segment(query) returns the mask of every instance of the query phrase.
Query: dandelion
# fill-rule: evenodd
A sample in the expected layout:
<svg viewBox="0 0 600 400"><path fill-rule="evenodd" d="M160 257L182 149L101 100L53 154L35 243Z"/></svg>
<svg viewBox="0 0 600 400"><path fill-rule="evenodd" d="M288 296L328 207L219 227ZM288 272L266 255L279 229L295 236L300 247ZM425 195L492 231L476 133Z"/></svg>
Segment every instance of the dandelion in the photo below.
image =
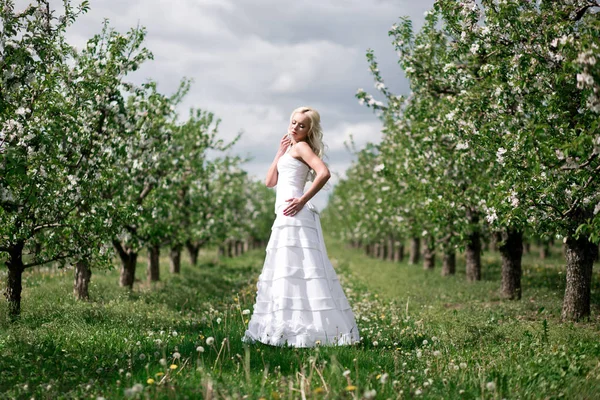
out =
<svg viewBox="0 0 600 400"><path fill-rule="evenodd" d="M203 353L205 350L203 346L198 346L196 349L197 352L199 353Z"/></svg>
<svg viewBox="0 0 600 400"><path fill-rule="evenodd" d="M375 397L377 393L375 389L373 389L371 390L365 391L364 396L365 399L371 399L375 398Z"/></svg>
<svg viewBox="0 0 600 400"><path fill-rule="evenodd" d="M139 355L139 359L141 360L145 360L146 359L146 355L142 353L142 354Z"/></svg>
<svg viewBox="0 0 600 400"><path fill-rule="evenodd" d="M147 379L147 384L151 385L155 383L154 379L150 378Z"/></svg>
<svg viewBox="0 0 600 400"><path fill-rule="evenodd" d="M435 357L439 357L441 356L441 352L438 350L437 350L433 352L433 354Z"/></svg>
<svg viewBox="0 0 600 400"><path fill-rule="evenodd" d="M159 360L160 365L162 366L166 366L167 364L167 360L163 358Z"/></svg>
<svg viewBox="0 0 600 400"><path fill-rule="evenodd" d="M389 374L388 373L384 373L381 377L380 379L380 383L383 384L385 384L387 381L389 377Z"/></svg>
<svg viewBox="0 0 600 400"><path fill-rule="evenodd" d="M158 372L154 375L157 377L160 377L164 375L164 372Z"/></svg>
<svg viewBox="0 0 600 400"><path fill-rule="evenodd" d="M343 376L347 378L351 373L351 371L350 370L346 370L343 372Z"/></svg>
<svg viewBox="0 0 600 400"><path fill-rule="evenodd" d="M467 364L463 362L460 363L460 368L463 369L467 368Z"/></svg>
<svg viewBox="0 0 600 400"><path fill-rule="evenodd" d="M422 356L422 352L421 351L417 351L416 356L417 354L417 358L421 358Z"/></svg>
<svg viewBox="0 0 600 400"><path fill-rule="evenodd" d="M172 370L174 370L178 368L179 367L175 364L171 364L169 368Z"/></svg>
<svg viewBox="0 0 600 400"><path fill-rule="evenodd" d="M246 309L242 311L242 315L248 315L250 314L250 310L248 309Z"/></svg>
<svg viewBox="0 0 600 400"><path fill-rule="evenodd" d="M212 337L208 337L206 340L206 344L210 346L211 344L212 346L214 342L214 338Z"/></svg>
<svg viewBox="0 0 600 400"><path fill-rule="evenodd" d="M322 341L319 340L315 341L315 345L317 345L317 346L321 344L321 342Z"/></svg>
<svg viewBox="0 0 600 400"><path fill-rule="evenodd" d="M373 343L372 343L374 347L377 347L378 346L378 342L377 341L373 341Z"/></svg>
<svg viewBox="0 0 600 400"><path fill-rule="evenodd" d="M418 396L422 394L422 391L419 389L418 388L415 392L415 396L416 395Z"/></svg>
<svg viewBox="0 0 600 400"><path fill-rule="evenodd" d="M179 352L175 352L174 354L173 352L173 358L176 359L180 359L181 356Z"/></svg>
<svg viewBox="0 0 600 400"><path fill-rule="evenodd" d="M178 332L174 331L170 334L174 337L178 336Z"/></svg>
<svg viewBox="0 0 600 400"><path fill-rule="evenodd" d="M222 320L220 317L216 319L217 324L220 324Z"/></svg>
<svg viewBox="0 0 600 400"><path fill-rule="evenodd" d="M346 391L354 391L358 388L357 387L353 385L349 385L346 387Z"/></svg>
<svg viewBox="0 0 600 400"><path fill-rule="evenodd" d="M495 390L495 386L496 387L494 382L492 381L486 383L486 388L491 391Z"/></svg>
<svg viewBox="0 0 600 400"><path fill-rule="evenodd" d="M423 339L423 344L424 346L428 345L428 341L425 339L424 341Z"/></svg>

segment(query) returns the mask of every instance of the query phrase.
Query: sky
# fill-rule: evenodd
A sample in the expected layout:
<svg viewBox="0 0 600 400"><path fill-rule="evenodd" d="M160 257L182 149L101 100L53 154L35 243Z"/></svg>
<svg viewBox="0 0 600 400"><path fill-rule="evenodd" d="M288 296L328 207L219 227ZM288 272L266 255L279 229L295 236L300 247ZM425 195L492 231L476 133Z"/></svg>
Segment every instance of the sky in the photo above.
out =
<svg viewBox="0 0 600 400"><path fill-rule="evenodd" d="M286 132L292 110L300 106L309 106L319 110L327 148L325 161L333 173L328 190L321 190L311 202L323 210L334 185L342 177L354 158L344 145L352 136L358 150L368 142L379 142L381 123L369 108L358 104L355 94L360 87L377 96L365 54L368 48L374 49L385 84L396 94L409 94L408 84L400 67L388 31L403 16L409 16L416 30L422 25L425 11L431 8L434 0L303 0L90 0L90 11L79 18L67 33L69 43L82 48L89 38L100 32L102 21L108 18L112 27L123 33L139 24L147 29L145 45L154 55L154 59L145 63L129 80L139 84L150 79L157 81L159 90L167 95L175 92L182 78L193 78L192 88L177 111L185 118L191 106L212 112L221 119L220 136L227 141L243 131L240 141L229 152L252 159L242 166L253 177L263 180L278 148L280 139ZM30 1L16 0L16 9L24 9ZM62 1L51 0L51 4L59 7Z"/></svg>

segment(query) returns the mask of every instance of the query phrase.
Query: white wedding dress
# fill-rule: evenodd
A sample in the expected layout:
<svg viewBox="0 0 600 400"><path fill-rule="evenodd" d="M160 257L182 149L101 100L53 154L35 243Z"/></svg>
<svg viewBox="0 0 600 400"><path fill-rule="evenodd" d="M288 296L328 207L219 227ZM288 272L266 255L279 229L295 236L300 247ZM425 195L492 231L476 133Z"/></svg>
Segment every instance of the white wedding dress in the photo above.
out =
<svg viewBox="0 0 600 400"><path fill-rule="evenodd" d="M257 296L252 316L242 341L250 343L258 341L270 345L301 347L312 347L318 344L325 345L345 345L358 342L360 338L354 315L326 252L319 215L314 206L309 201L295 216L284 216L283 211L287 204L285 200L302 196L307 179L309 168L306 164L290 155L289 150L277 161L278 179L275 208L276 216L266 251L266 257L257 285Z"/></svg>

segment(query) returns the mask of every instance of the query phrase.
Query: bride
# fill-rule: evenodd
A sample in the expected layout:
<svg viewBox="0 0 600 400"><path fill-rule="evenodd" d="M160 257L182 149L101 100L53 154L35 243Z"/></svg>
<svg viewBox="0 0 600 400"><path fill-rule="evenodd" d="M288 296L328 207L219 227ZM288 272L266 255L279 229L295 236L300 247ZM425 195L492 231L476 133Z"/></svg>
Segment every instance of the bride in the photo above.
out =
<svg viewBox="0 0 600 400"><path fill-rule="evenodd" d="M335 272L328 258L322 234L319 214L309 201L324 185L330 177L330 172L322 160L324 149L319 112L307 107L300 107L292 112L287 134L281 139L279 149L274 160L267 173L266 183L268 187L277 186L275 208L276 217L268 244L263 268L258 280L256 302L248 327L242 340L251 343L258 341L270 345L301 347L312 347L316 345L345 345L358 342L360 337L353 313ZM313 182L309 189L304 193L305 182L310 178Z"/></svg>

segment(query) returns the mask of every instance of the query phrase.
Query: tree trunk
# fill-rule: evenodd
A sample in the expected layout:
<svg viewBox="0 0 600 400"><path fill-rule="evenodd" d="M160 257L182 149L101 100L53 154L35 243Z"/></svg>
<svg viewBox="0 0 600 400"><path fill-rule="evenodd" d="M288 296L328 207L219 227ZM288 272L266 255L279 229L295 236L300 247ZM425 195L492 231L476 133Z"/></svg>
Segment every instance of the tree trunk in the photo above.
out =
<svg viewBox="0 0 600 400"><path fill-rule="evenodd" d="M160 251L160 247L156 245L153 245L148 248L148 259L147 278L148 282L154 282L159 281L160 277L159 263Z"/></svg>
<svg viewBox="0 0 600 400"><path fill-rule="evenodd" d="M75 269L74 284L73 291L75 299L80 300L89 300L89 284L91 277L92 273L87 260L78 260L75 264Z"/></svg>
<svg viewBox="0 0 600 400"><path fill-rule="evenodd" d="M456 267L456 254L454 249L447 249L444 253L443 257L443 261L441 275L444 276L455 275Z"/></svg>
<svg viewBox="0 0 600 400"><path fill-rule="evenodd" d="M548 240L544 240L539 242L540 246L540 259L544 260L550 256L550 243Z"/></svg>
<svg viewBox="0 0 600 400"><path fill-rule="evenodd" d="M499 249L499 243L502 239L502 232L496 231L492 231L490 237L490 251L498 251Z"/></svg>
<svg viewBox="0 0 600 400"><path fill-rule="evenodd" d="M18 242L8 250L9 258L5 263L8 269L7 285L5 292L5 296L8 302L8 310L11 320L16 320L20 315L20 311L22 287L22 274L24 270L24 266L22 258L22 253L24 246L24 242Z"/></svg>
<svg viewBox="0 0 600 400"><path fill-rule="evenodd" d="M195 266L197 265L198 256L200 248L200 246L198 245L193 244L190 240L186 242L186 247L188 251L190 259L191 264Z"/></svg>
<svg viewBox="0 0 600 400"><path fill-rule="evenodd" d="M411 240L410 245L409 264L414 265L418 264L419 263L420 255L420 238L416 237L412 237Z"/></svg>
<svg viewBox="0 0 600 400"><path fill-rule="evenodd" d="M118 240L113 240L113 245L117 251L119 255L121 261L122 267L121 269L119 283L121 287L128 287L132 290L135 279L135 274L137 263L137 259L138 253L134 251L130 248L125 249Z"/></svg>
<svg viewBox="0 0 600 400"><path fill-rule="evenodd" d="M388 250L387 243L384 241L382 241L380 245L380 257L378 257L382 260L386 260L387 258Z"/></svg>
<svg viewBox="0 0 600 400"><path fill-rule="evenodd" d="M179 274L180 273L181 263L181 253L182 247L180 246L176 246L171 248L170 255L170 272L175 274Z"/></svg>
<svg viewBox="0 0 600 400"><path fill-rule="evenodd" d="M524 241L524 254L530 254L531 250L531 244L529 240L525 240L527 241Z"/></svg>
<svg viewBox="0 0 600 400"><path fill-rule="evenodd" d="M568 237L566 243L566 286L562 310L562 319L577 321L585 317L590 317L590 304L592 275L595 247L587 238L583 237L576 239Z"/></svg>
<svg viewBox="0 0 600 400"><path fill-rule="evenodd" d="M428 237L425 242L423 250L423 268L426 270L433 270L435 266L435 251L434 242L432 237Z"/></svg>
<svg viewBox="0 0 600 400"><path fill-rule="evenodd" d="M225 248L224 244L220 245L219 246L218 251L218 255L221 256L225 256Z"/></svg>
<svg viewBox="0 0 600 400"><path fill-rule="evenodd" d="M385 258L389 261L393 261L395 257L395 243L394 239L391 234L390 236L389 234L387 244L386 246L388 250L387 253L387 258Z"/></svg>
<svg viewBox="0 0 600 400"><path fill-rule="evenodd" d="M399 242L397 249L397 258L395 261L399 262L403 262L404 258L404 249L405 251L404 244L401 242Z"/></svg>
<svg viewBox="0 0 600 400"><path fill-rule="evenodd" d="M233 244L232 240L229 240L228 239L226 248L227 252L227 257L232 258L233 256Z"/></svg>
<svg viewBox="0 0 600 400"><path fill-rule="evenodd" d="M514 229L509 228L502 233L502 242L499 248L502 259L502 296L508 299L515 300L521 299L521 282L522 270L521 266L523 251L523 233Z"/></svg>

